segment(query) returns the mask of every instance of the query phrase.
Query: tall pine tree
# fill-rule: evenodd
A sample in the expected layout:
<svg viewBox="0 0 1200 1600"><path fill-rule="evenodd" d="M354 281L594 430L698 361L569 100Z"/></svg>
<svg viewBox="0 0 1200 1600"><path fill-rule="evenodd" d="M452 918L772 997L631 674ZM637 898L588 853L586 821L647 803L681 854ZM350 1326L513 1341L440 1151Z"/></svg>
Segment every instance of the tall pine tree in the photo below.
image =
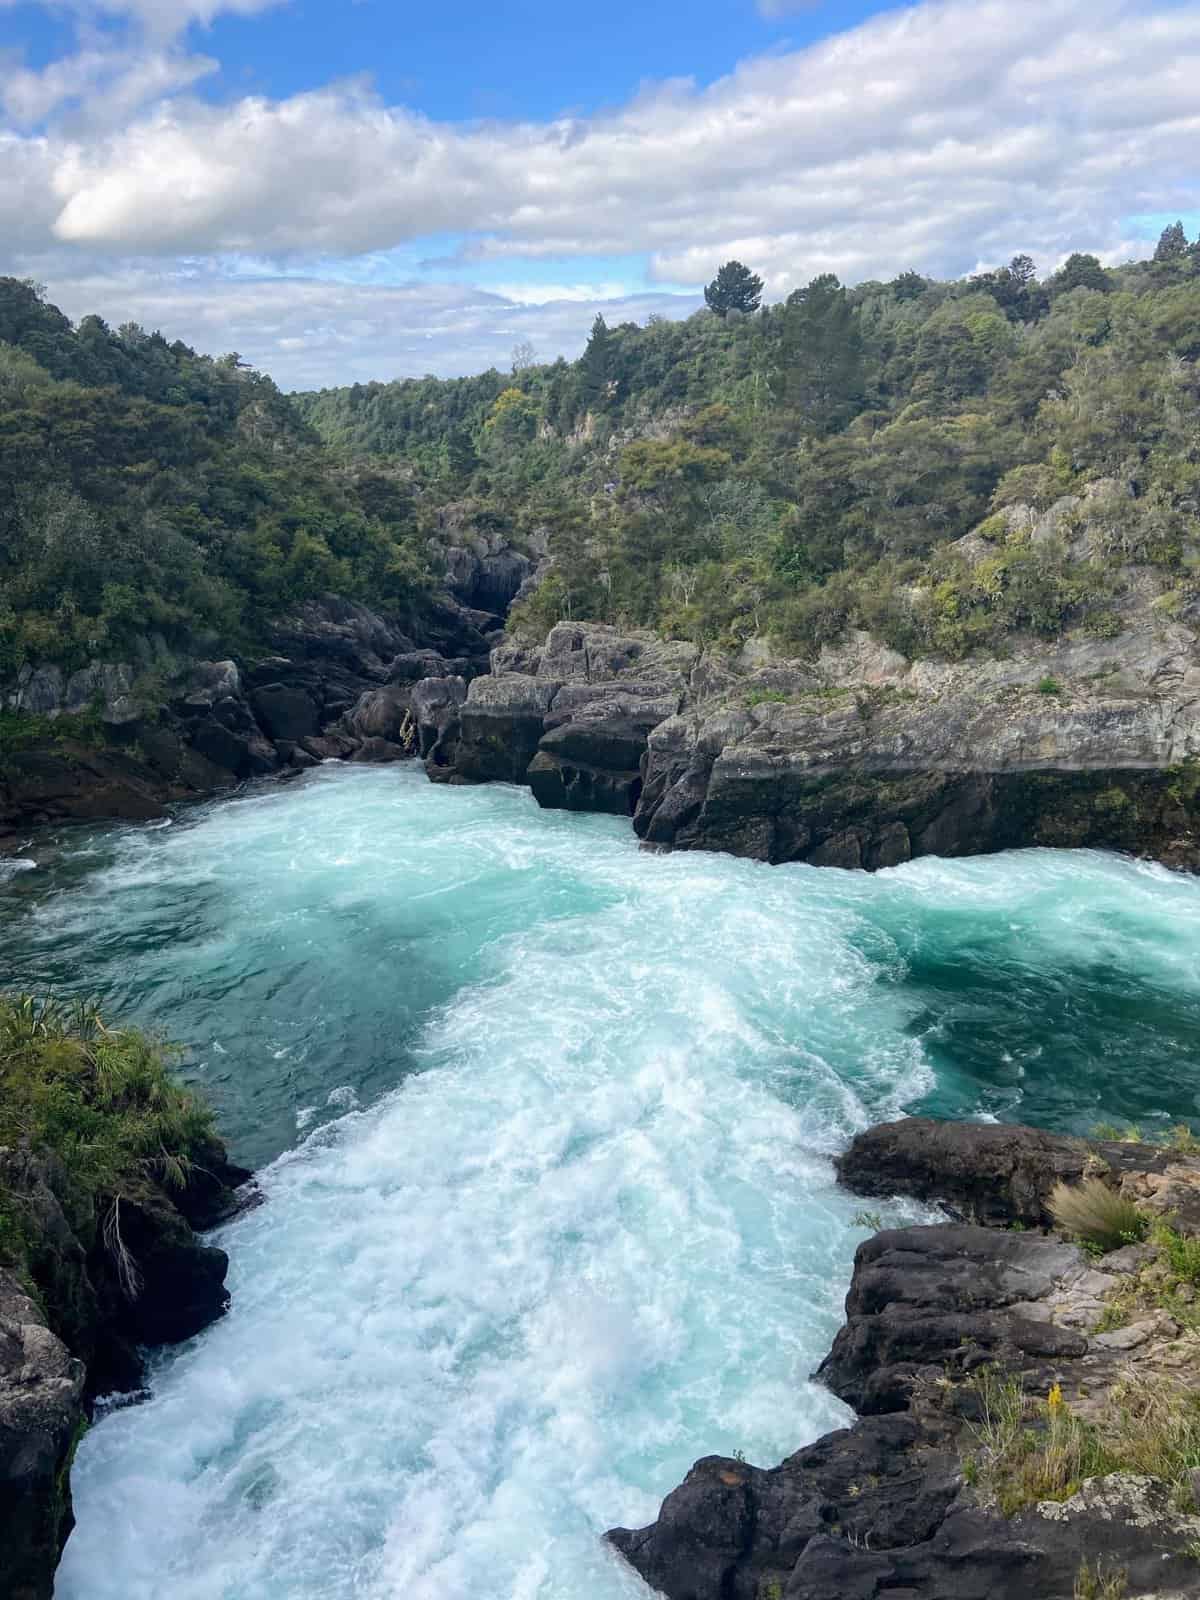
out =
<svg viewBox="0 0 1200 1600"><path fill-rule="evenodd" d="M705 300L711 310L723 317L732 309L747 314L755 311L760 307L763 281L740 262L732 259L720 268L716 277L704 290Z"/></svg>
<svg viewBox="0 0 1200 1600"><path fill-rule="evenodd" d="M807 287L794 292L785 304L772 385L777 403L794 418L802 432L820 436L835 432L850 420L861 401L864 379L862 340L855 314L837 277L829 274L816 277Z"/></svg>
<svg viewBox="0 0 1200 1600"><path fill-rule="evenodd" d="M613 362L612 340L603 315L597 313L581 362L579 393L582 406L585 411L603 410L611 396L611 385Z"/></svg>

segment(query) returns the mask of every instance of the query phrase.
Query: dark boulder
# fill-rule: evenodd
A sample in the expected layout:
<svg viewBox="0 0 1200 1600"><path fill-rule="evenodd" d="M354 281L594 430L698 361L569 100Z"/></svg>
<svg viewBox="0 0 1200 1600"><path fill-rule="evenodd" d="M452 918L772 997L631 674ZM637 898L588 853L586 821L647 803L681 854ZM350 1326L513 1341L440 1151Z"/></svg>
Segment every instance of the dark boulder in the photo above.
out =
<svg viewBox="0 0 1200 1600"><path fill-rule="evenodd" d="M925 1374L959 1375L980 1365L1000 1361L1012 1370L1039 1369L1045 1363L1085 1355L1089 1342L1081 1332L1036 1318L1029 1307L1087 1268L1079 1248L1039 1234L1002 1232L966 1224L881 1231L860 1247L846 1304L846 1320L817 1375L862 1416L907 1409L914 1384Z"/></svg>
<svg viewBox="0 0 1200 1600"><path fill-rule="evenodd" d="M412 691L411 702L417 733L418 752L431 779L439 779L452 772L460 729L460 712L467 695L467 683L464 677L456 675L427 678L415 684Z"/></svg>
<svg viewBox="0 0 1200 1600"><path fill-rule="evenodd" d="M276 682L264 685L251 693L251 704L260 726L272 740L294 742L319 732L320 718L318 707L311 693L303 687Z"/></svg>
<svg viewBox="0 0 1200 1600"><path fill-rule="evenodd" d="M475 679L460 712L460 733L455 754L455 777L462 782L504 781L514 783L526 783L528 769L542 737L545 715L559 686L555 681L515 674L509 674Z"/></svg>
<svg viewBox="0 0 1200 1600"><path fill-rule="evenodd" d="M1015 1125L944 1122L925 1118L911 1118L878 1125L857 1135L835 1162L839 1180L856 1193L875 1196L901 1194L944 1202L965 1217L984 1224L1041 1226L1051 1222L1044 1202L1058 1182L1078 1182L1096 1161L1090 1146L1082 1140Z"/></svg>

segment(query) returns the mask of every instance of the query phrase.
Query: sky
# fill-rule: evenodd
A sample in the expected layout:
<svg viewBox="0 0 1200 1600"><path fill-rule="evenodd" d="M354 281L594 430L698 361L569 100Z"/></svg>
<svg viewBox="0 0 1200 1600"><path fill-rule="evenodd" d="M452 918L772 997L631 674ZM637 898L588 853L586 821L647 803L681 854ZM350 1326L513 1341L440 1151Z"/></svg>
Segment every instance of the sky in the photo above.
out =
<svg viewBox="0 0 1200 1600"><path fill-rule="evenodd" d="M1143 256L1174 217L1200 232L1200 0L614 0L595 8L542 0L81 0L0 0L0 272L35 278L69 315L136 321L215 353L235 350L290 389L508 366L515 344L531 343L540 359L577 355L598 309L611 322L693 314L719 264L735 256L763 275L770 300L829 270L851 283L912 268L942 277L988 268L1027 250L1045 273L1078 248L1112 262Z"/></svg>

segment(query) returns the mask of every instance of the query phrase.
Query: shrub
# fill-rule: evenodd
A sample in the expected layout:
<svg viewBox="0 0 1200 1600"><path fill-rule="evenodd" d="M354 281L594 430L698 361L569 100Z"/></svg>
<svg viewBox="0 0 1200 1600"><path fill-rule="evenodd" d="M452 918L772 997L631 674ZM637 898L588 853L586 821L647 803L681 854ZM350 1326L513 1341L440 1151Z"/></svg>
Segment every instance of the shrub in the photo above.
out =
<svg viewBox="0 0 1200 1600"><path fill-rule="evenodd" d="M1153 1241L1161 1253L1175 1278L1193 1285L1200 1285L1200 1239L1185 1237L1165 1223L1154 1228Z"/></svg>
<svg viewBox="0 0 1200 1600"><path fill-rule="evenodd" d="M1148 1230L1148 1220L1135 1204L1112 1189L1100 1179L1090 1179L1076 1186L1059 1183L1051 1194L1048 1205L1056 1224L1066 1233L1086 1245L1106 1251L1144 1239Z"/></svg>
<svg viewBox="0 0 1200 1600"><path fill-rule="evenodd" d="M51 1149L92 1195L116 1199L141 1176L180 1188L186 1183L193 1153L213 1136L213 1115L190 1091L174 1082L169 1073L171 1051L139 1031L110 1029L94 1004L23 995L0 999L0 1144L27 1144L33 1149ZM12 1210L0 1193L0 1213Z"/></svg>
<svg viewBox="0 0 1200 1600"><path fill-rule="evenodd" d="M1043 695L1056 696L1061 693L1061 683L1052 676L1046 675L1037 683L1037 692Z"/></svg>

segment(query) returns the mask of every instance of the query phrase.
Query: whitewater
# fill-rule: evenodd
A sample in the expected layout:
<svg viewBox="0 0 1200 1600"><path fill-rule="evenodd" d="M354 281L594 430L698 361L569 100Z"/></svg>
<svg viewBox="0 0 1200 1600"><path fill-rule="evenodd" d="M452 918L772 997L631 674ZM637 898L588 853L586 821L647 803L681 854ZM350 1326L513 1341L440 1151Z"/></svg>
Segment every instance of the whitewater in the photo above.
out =
<svg viewBox="0 0 1200 1600"><path fill-rule="evenodd" d="M696 1456L721 1452L769 1465L849 1416L810 1376L836 1332L854 1249L871 1223L833 1182L832 1157L857 1128L910 1109L1078 1127L1131 1117L1150 1130L1196 1114L1200 1089L1200 884L1161 869L1091 853L1026 852L971 862L923 861L874 876L800 867L774 869L709 854L646 854L620 820L541 813L523 789L434 789L417 769L324 767L299 781L182 812L171 825L89 830L0 883L0 985L103 994L109 1009L182 1042L181 1071L211 1097L234 1156L257 1165L264 1201L218 1233L230 1259L230 1314L189 1344L153 1358L148 1399L104 1413L82 1442L73 1476L77 1522L57 1580L62 1600L618 1600L648 1593L600 1541L605 1527L645 1523Z"/></svg>

